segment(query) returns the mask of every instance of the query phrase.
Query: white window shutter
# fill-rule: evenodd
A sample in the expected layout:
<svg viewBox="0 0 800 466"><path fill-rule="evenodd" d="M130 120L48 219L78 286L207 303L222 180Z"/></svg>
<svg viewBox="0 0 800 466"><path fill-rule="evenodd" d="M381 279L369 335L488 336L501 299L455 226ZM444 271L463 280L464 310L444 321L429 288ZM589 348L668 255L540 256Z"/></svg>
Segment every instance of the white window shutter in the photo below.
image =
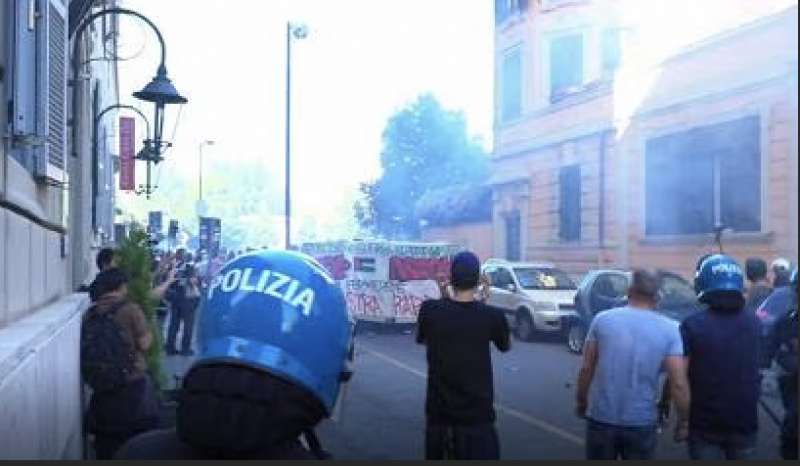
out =
<svg viewBox="0 0 800 466"><path fill-rule="evenodd" d="M67 104L68 100L67 83L67 75L69 67L67 9L61 0L41 0L41 26L37 35L37 49L38 53L37 68L37 109L42 117L38 119L37 134L46 141L37 160L37 177L61 180L66 169L67 135Z"/></svg>
<svg viewBox="0 0 800 466"><path fill-rule="evenodd" d="M32 172L35 166L36 145L42 142L36 139L36 123L37 119L36 96L36 34L39 23L36 18L35 0L13 0L12 4L13 16L13 31L11 53L11 118L10 125L13 137L12 141L11 154L15 159Z"/></svg>
<svg viewBox="0 0 800 466"><path fill-rule="evenodd" d="M13 51L14 55L13 68L13 112L12 131L15 136L31 136L36 134L36 34L39 23L36 19L35 0L14 0L14 42Z"/></svg>

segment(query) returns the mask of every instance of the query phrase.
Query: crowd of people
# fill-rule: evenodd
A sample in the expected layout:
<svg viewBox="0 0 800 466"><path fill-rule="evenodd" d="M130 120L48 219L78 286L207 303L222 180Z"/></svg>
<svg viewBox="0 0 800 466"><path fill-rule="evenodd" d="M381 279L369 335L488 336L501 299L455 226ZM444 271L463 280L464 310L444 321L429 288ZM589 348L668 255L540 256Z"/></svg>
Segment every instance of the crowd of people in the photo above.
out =
<svg viewBox="0 0 800 466"><path fill-rule="evenodd" d="M90 288L93 304L86 315L82 336L82 367L84 378L94 391L87 418L98 458L153 459L320 459L329 457L314 434L314 426L334 412L344 385L352 376L353 326L341 290L312 258L292 252L269 251L218 261L205 261L182 250L159 258L152 296L169 301L170 317L166 350L174 354L178 326L184 326L180 354L190 355L195 317L207 330L200 337L200 353L184 378L174 428L159 428L157 396L143 359L153 340L143 312L126 298L126 277L116 266L113 252L98 254L99 275ZM696 266L695 291L704 308L678 325L653 311L658 303L659 274L643 269L633 271L625 306L598 313L590 325L577 383L575 413L586 421L586 459L652 459L655 455L658 429L665 422L664 407L674 405L676 413L674 440L687 443L690 459L744 459L753 457L757 441L762 355L778 364L785 412L781 434L781 456L797 459L797 270L784 263L773 264L773 282L768 283L766 262L750 258L743 269L729 256L718 254L701 257ZM423 302L418 317L416 341L426 347L428 365L425 443L425 459L499 459L501 442L496 430L491 345L503 352L511 350L508 324L502 311L486 304L488 284L481 280L479 259L468 251L454 256L449 277L440 283L442 298ZM791 290L792 299L765 340L756 310L774 295L773 288ZM271 292L273 276L286 278L291 285L282 292ZM198 295L205 294L207 311L196 315ZM218 274L225 280L208 282L209 273ZM745 275L752 285L745 290Z"/></svg>
<svg viewBox="0 0 800 466"><path fill-rule="evenodd" d="M797 460L797 270L791 279L788 262L779 262L773 267L775 287L791 288L794 299L788 302L777 324L765 329L754 311L771 293L766 281L766 264L762 260L748 259L745 273L732 258L722 255L702 257L697 266L695 285L699 300L706 309L687 318L676 328L654 314L639 312L654 308L657 302L655 276L643 271L636 271L629 293L629 307L602 313L593 322L585 349L578 394L579 411L586 412L587 393L596 400L588 414L587 457L591 459L634 458L653 458L656 413L648 403L657 389L657 375L663 366L669 374L669 391L678 411L675 440L688 442L689 457L693 459L749 459L754 455L758 433L758 406L761 393L761 369L774 360L785 369L780 378L785 414L781 428L781 457ZM744 274L752 283L747 291L744 286Z"/></svg>

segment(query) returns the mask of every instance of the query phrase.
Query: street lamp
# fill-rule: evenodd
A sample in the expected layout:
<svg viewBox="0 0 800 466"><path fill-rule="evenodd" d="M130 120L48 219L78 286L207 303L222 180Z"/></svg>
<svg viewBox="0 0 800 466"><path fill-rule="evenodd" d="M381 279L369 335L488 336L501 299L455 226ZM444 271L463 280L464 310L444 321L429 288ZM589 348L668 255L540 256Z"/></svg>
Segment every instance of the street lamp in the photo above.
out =
<svg viewBox="0 0 800 466"><path fill-rule="evenodd" d="M197 208L198 216L201 216L201 206L203 202L203 147L208 146L213 146L216 142L212 140L207 140L199 143L199 159L198 182L199 191L198 194L198 201Z"/></svg>
<svg viewBox="0 0 800 466"><path fill-rule="evenodd" d="M150 122L142 112L134 106L121 104L114 104L107 107L97 114L94 119L92 129L92 200L91 204L92 208L92 227L97 230L97 200L99 180L99 159L98 136L98 127L103 118L109 111L122 109L129 110L139 115L145 123L147 139L150 139L151 133Z"/></svg>
<svg viewBox="0 0 800 466"><path fill-rule="evenodd" d="M305 39L308 35L308 30L306 26L302 24L294 24L288 21L287 25L286 44L287 61L286 76L286 113L285 169L285 246L287 250L291 248L291 139L291 47L293 39L300 40Z"/></svg>
<svg viewBox="0 0 800 466"><path fill-rule="evenodd" d="M152 163L158 164L162 159L161 155L163 147L170 145L162 140L164 121L164 110L166 105L173 104L184 104L189 101L179 94L168 78L166 66L166 46L160 31L150 19L135 11L122 8L107 8L89 16L80 23L75 30L75 36L73 40L72 69L72 109L78 109L79 75L79 47L82 42L81 37L86 28L96 19L108 15L123 15L136 17L147 24L157 36L161 49L161 59L155 77L140 91L136 92L132 95L139 100L153 103L155 107L154 127L153 135L144 141L145 148L136 158L147 162L148 175ZM73 151L72 155L77 158L77 151L78 127L74 123L72 129ZM149 177L143 191L148 199L153 191Z"/></svg>

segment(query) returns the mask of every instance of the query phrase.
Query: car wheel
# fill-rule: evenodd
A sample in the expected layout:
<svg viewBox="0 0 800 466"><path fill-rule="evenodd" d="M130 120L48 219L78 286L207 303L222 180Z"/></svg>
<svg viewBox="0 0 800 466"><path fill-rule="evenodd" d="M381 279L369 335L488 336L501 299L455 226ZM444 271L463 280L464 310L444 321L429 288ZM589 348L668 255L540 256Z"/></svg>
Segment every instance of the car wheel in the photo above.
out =
<svg viewBox="0 0 800 466"><path fill-rule="evenodd" d="M576 321L570 324L567 334L567 346L570 351L579 355L582 351L586 336L586 330L584 324Z"/></svg>
<svg viewBox="0 0 800 466"><path fill-rule="evenodd" d="M529 341L532 339L534 331L534 325L532 320L528 312L524 310L521 310L517 313L516 320L515 334L518 339L522 341Z"/></svg>

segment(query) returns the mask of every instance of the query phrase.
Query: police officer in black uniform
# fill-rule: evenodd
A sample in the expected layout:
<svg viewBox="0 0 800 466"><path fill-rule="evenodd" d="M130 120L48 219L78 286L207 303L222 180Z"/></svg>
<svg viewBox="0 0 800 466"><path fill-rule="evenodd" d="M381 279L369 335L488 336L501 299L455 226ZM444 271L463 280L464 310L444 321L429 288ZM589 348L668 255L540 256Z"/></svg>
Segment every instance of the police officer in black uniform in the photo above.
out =
<svg viewBox="0 0 800 466"><path fill-rule="evenodd" d="M347 312L344 296L333 280L315 260L299 253L266 251L241 257L228 264L218 275L208 290L208 300L201 314L200 355L185 377L178 404L176 428L145 433L129 441L118 453L117 459L323 459L328 457L313 433L313 428L333 411L340 393L340 387L351 375L348 362L352 357L352 323Z"/></svg>
<svg viewBox="0 0 800 466"><path fill-rule="evenodd" d="M785 413L781 428L781 455L783 459L798 459L798 272L796 268L792 273L790 284L792 291L789 308L779 319L771 329L768 341L767 355L770 360L774 359L779 370L778 380Z"/></svg>

